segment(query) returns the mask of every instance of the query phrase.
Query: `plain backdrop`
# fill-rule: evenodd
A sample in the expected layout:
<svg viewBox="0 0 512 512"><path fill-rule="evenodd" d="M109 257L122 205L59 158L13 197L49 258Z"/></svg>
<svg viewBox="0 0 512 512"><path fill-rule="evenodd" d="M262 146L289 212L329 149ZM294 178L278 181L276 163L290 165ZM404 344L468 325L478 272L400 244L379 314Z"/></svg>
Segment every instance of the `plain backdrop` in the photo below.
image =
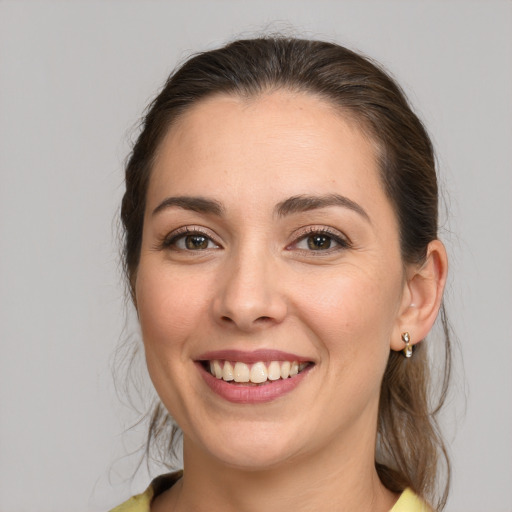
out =
<svg viewBox="0 0 512 512"><path fill-rule="evenodd" d="M36 512L103 511L145 488L150 478L143 469L131 480L139 457L125 455L143 441L143 427L122 433L138 416L118 400L113 383L112 366L115 347L137 329L125 326L124 292L118 265L115 217L123 190L123 162L141 112L176 64L194 51L211 48L240 35L248 36L267 28L336 41L366 53L384 64L404 87L436 143L449 217L442 230L451 255L451 277L446 300L464 360L465 382L460 356L445 421L455 469L448 512L512 511L512 168L512 3L508 1L246 1L224 0L202 1L0 1L0 512Z"/></svg>

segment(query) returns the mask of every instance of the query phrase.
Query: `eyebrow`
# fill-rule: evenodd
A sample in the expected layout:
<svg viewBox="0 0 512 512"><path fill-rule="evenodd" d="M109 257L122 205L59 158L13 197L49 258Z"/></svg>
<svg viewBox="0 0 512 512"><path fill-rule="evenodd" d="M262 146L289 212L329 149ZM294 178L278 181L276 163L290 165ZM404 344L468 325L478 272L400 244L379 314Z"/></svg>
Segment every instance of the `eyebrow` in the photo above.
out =
<svg viewBox="0 0 512 512"><path fill-rule="evenodd" d="M303 195L299 195L291 197L280 203L276 207L276 213L280 216L284 216L296 213L305 212L326 207L337 206L347 208L357 213L366 220L371 223L370 218L366 211L358 204L347 197L337 194L329 194L321 196Z"/></svg>
<svg viewBox="0 0 512 512"><path fill-rule="evenodd" d="M153 210L152 214L153 216L166 209L175 206L187 210L203 213L210 213L219 216L223 215L224 208L220 202L202 197L180 196L175 197L169 197L164 200Z"/></svg>
<svg viewBox="0 0 512 512"><path fill-rule="evenodd" d="M337 206L347 208L357 213L366 220L371 223L369 216L365 210L358 204L347 197L337 194L329 194L320 196L308 195L299 195L291 197L277 204L274 210L278 216L282 217L296 213L300 213L322 208L333 206ZM203 213L213 214L217 216L222 216L224 212L224 207L219 201L198 196L178 196L165 198L152 212L153 216L168 208L177 207L187 210Z"/></svg>

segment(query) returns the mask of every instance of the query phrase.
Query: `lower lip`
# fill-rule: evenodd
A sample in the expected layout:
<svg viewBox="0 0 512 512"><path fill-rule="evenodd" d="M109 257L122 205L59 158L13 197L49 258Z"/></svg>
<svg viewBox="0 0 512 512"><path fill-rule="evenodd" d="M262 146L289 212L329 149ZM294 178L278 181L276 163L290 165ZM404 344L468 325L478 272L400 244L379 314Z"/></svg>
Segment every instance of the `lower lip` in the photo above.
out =
<svg viewBox="0 0 512 512"><path fill-rule="evenodd" d="M270 402L289 393L297 387L312 367L312 365L307 366L304 370L292 377L285 379L279 379L275 381L269 381L265 384L257 385L231 384L221 379L217 379L206 370L201 363L196 363L203 378L212 391L224 399L230 402L240 404L254 404Z"/></svg>

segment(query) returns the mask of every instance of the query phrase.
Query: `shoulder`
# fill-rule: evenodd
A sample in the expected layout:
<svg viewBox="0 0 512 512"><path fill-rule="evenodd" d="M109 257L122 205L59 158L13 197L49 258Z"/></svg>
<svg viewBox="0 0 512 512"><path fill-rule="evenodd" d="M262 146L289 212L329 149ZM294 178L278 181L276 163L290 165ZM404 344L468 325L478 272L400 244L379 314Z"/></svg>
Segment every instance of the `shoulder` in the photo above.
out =
<svg viewBox="0 0 512 512"><path fill-rule="evenodd" d="M168 489L182 477L182 471L162 475L153 480L148 488L142 493L134 496L125 502L109 511L110 512L150 512L151 503L154 498Z"/></svg>
<svg viewBox="0 0 512 512"><path fill-rule="evenodd" d="M154 498L167 490L179 480L182 475L182 471L162 475L153 480L149 487L142 493L134 496L125 502L108 512L150 512L151 503ZM432 509L411 490L406 488L390 512L432 512Z"/></svg>
<svg viewBox="0 0 512 512"><path fill-rule="evenodd" d="M432 512L432 509L420 498L410 489L405 489L398 500L390 512Z"/></svg>

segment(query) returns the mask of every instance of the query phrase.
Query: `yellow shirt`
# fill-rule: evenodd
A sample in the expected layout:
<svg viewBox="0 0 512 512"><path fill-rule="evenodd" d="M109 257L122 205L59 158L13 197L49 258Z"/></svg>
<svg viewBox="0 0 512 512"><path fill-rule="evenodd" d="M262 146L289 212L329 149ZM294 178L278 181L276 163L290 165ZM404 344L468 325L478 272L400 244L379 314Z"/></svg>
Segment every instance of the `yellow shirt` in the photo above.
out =
<svg viewBox="0 0 512 512"><path fill-rule="evenodd" d="M132 497L127 501L111 510L110 512L150 512L150 506L153 498L171 487L182 475L182 471L163 475L154 480L145 492ZM431 512L431 509L413 492L409 489L405 489L390 512Z"/></svg>

